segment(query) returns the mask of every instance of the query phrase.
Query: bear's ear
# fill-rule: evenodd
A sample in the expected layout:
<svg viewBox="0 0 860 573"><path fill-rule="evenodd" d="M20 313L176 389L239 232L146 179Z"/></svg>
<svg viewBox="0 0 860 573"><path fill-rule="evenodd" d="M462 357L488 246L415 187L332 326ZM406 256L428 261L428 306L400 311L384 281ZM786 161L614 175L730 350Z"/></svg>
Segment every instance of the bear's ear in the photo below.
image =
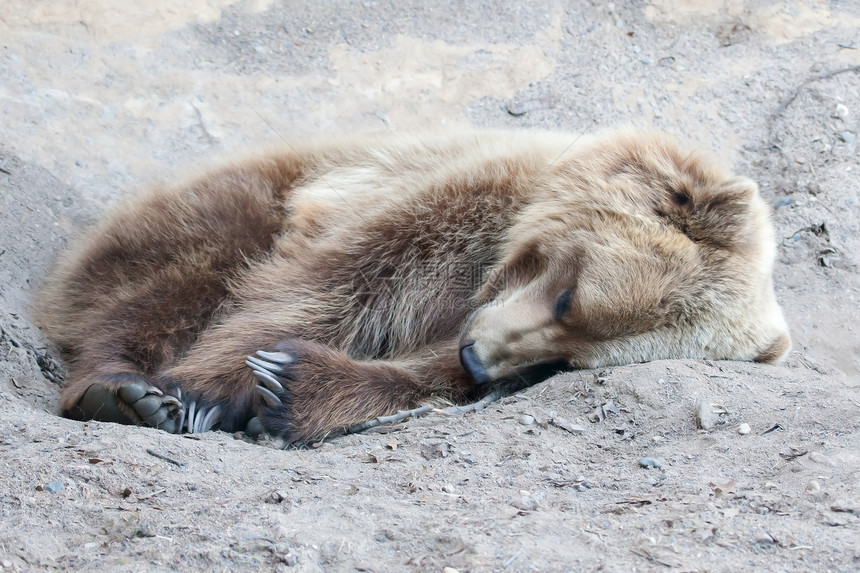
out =
<svg viewBox="0 0 860 573"><path fill-rule="evenodd" d="M673 190L672 197L680 218L684 220L683 230L692 240L725 248L742 247L752 239L750 235L755 217L755 205L758 189L755 183L746 178L736 177L725 183L713 186L702 186L690 192Z"/></svg>
<svg viewBox="0 0 860 573"><path fill-rule="evenodd" d="M755 362L766 363L770 364L779 362L784 358L791 348L791 339L787 332L781 333L763 350L759 354L754 360Z"/></svg>
<svg viewBox="0 0 860 573"><path fill-rule="evenodd" d="M516 246L507 253L503 254L503 258L498 262L486 278L478 293L478 301L482 304L493 300L509 286L526 284L545 271L546 265L545 257L541 254L540 243L536 240L529 240Z"/></svg>

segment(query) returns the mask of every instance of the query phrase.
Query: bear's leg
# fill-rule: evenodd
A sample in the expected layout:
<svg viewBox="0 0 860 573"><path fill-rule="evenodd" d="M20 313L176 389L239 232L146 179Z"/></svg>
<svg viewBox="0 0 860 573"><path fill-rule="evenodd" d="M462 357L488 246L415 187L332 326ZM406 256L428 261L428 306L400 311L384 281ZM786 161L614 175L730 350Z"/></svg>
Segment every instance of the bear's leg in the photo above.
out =
<svg viewBox="0 0 860 573"><path fill-rule="evenodd" d="M188 349L197 335L196 330L206 325L227 296L227 291L212 275L187 266L182 268L168 268L131 288L119 292L109 301L105 300L89 330L82 332L79 352L73 357L61 397L61 411L64 416L80 420L94 420L153 426L171 432L180 431L186 410L182 407L184 396L178 385L169 380L160 380L156 373L172 363ZM187 285L196 278L199 286L208 280L206 297Z"/></svg>
<svg viewBox="0 0 860 573"><path fill-rule="evenodd" d="M354 360L342 351L297 336L301 330L290 325L313 323L313 316L303 312L299 303L287 311L280 305L271 306L258 302L252 308L234 313L222 323L207 330L183 358L156 377L160 385L181 387L186 411L186 425L190 423L192 406L212 414L211 426L226 431L246 430L250 433L268 432L293 442L319 438L373 418L418 406L433 400L462 401L475 396L475 385L460 364L456 339L427 346L416 354L391 360Z"/></svg>
<svg viewBox="0 0 860 573"><path fill-rule="evenodd" d="M439 344L416 355L393 360L356 361L336 349L297 338L289 338L248 358L246 362L258 380L257 392L262 399L258 414L263 429L271 434L281 436L292 442L301 442L324 437L374 418L418 407L430 401L460 401L471 395L474 385L459 364L455 342Z"/></svg>
<svg viewBox="0 0 860 573"><path fill-rule="evenodd" d="M52 330L71 358L69 375L64 385L61 407L65 416L83 420L90 419L149 425L176 431L185 426L183 415L193 418L192 429L207 427L217 416L208 407L201 410L195 402L182 409L185 397L175 382L155 376L183 355L198 336L208 328L215 315L230 309L230 281L245 272L250 261L265 260L286 223L285 202L305 163L301 156L285 155L249 161L214 172L183 187L157 190L120 210L85 244L75 263L61 270L43 294L39 319Z"/></svg>

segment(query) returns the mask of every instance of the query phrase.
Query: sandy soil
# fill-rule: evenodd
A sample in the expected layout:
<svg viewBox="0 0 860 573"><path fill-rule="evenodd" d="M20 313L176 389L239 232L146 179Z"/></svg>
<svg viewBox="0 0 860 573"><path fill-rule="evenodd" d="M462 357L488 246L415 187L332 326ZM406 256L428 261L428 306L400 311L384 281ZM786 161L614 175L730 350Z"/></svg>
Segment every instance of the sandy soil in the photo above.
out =
<svg viewBox="0 0 860 573"><path fill-rule="evenodd" d="M650 571L856 571L860 566L860 196L860 72L860 4L834 1L722 0L510 3L244 0L41 2L6 0L0 12L0 521L0 569L399 571ZM379 431L342 437L303 451L284 450L217 432L189 437L103 423L77 423L55 416L62 364L28 316L29 301L51 263L75 235L125 194L258 142L371 129L440 128L464 125L585 131L620 123L659 127L706 148L759 183L772 206L780 240L776 284L794 334L795 347L785 366L671 361L560 375L476 413L459 416L432 415ZM703 430L695 419L701 406L711 413ZM659 459L661 468L640 467L642 456Z"/></svg>

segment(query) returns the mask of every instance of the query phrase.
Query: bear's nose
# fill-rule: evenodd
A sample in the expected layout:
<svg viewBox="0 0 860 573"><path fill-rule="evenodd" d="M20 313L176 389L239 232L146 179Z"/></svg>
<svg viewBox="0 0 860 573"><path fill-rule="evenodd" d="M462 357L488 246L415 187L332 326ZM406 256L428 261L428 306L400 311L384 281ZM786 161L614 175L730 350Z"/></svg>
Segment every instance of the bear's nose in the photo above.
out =
<svg viewBox="0 0 860 573"><path fill-rule="evenodd" d="M474 340L468 340L461 343L459 352L461 364L476 384L482 384L488 382L489 378L477 354Z"/></svg>

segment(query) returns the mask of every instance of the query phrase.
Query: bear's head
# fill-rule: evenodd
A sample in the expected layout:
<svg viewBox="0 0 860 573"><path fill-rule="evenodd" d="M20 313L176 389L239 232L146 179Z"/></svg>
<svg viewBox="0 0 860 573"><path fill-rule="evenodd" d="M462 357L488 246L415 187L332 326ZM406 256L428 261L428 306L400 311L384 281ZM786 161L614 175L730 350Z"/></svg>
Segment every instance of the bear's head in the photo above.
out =
<svg viewBox="0 0 860 573"><path fill-rule="evenodd" d="M478 295L480 307L469 318L461 338L461 362L477 383L512 376L533 365L563 361L575 367L588 368L673 358L753 360L768 363L780 361L790 349L790 338L771 283L775 246L769 211L751 180L726 172L698 154L682 151L673 140L654 134L615 132L589 139L548 168L536 185L535 200L522 211L508 235L500 260Z"/></svg>

